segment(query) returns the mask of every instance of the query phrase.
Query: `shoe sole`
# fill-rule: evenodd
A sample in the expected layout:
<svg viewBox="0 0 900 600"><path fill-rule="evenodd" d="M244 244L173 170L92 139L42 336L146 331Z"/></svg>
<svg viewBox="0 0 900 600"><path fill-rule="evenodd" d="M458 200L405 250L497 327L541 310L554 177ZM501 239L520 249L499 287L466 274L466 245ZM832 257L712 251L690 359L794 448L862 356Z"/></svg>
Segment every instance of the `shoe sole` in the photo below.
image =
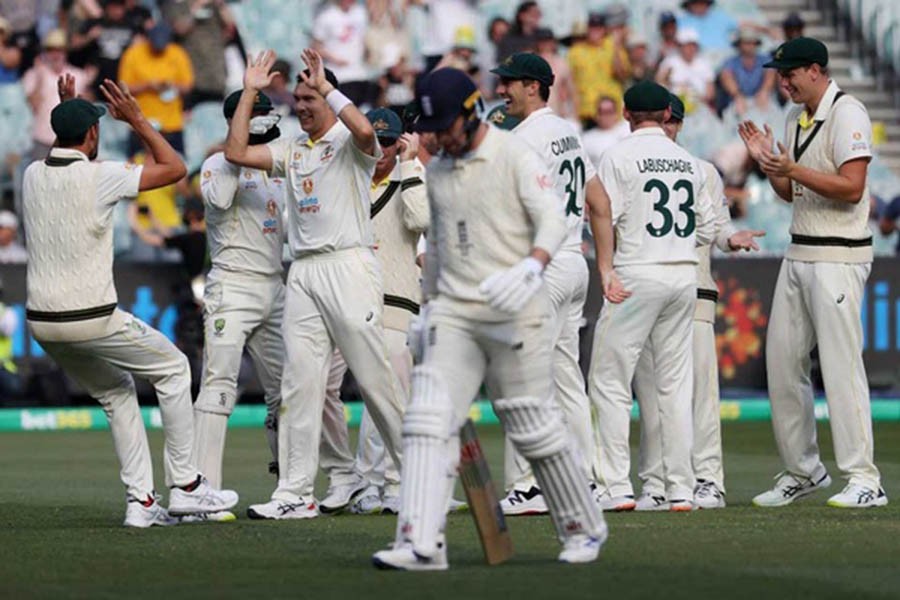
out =
<svg viewBox="0 0 900 600"><path fill-rule="evenodd" d="M309 514L304 516L282 517L274 517L261 514L251 508L247 508L247 515L249 519L258 520L301 520L315 518L319 516L318 514Z"/></svg>
<svg viewBox="0 0 900 600"><path fill-rule="evenodd" d="M669 512L691 512L695 509L693 506L679 505L674 505L670 507Z"/></svg>
<svg viewBox="0 0 900 600"><path fill-rule="evenodd" d="M235 507L238 503L240 499L235 499L234 501L225 505L215 507L215 508L207 506L194 506L188 505L174 508L170 507L168 510L169 514L173 516L179 516L194 515L215 512L222 512L227 511Z"/></svg>
<svg viewBox="0 0 900 600"><path fill-rule="evenodd" d="M448 565L427 565L415 568L401 567L384 561L374 556L372 559L373 566L377 569L382 570L407 571L441 571L448 570Z"/></svg>
<svg viewBox="0 0 900 600"><path fill-rule="evenodd" d="M612 507L602 508L603 512L623 512L634 511L636 507L636 502L627 502Z"/></svg>
<svg viewBox="0 0 900 600"><path fill-rule="evenodd" d="M665 512L670 510L670 505L667 503L661 505L647 508L643 508L635 505L634 512Z"/></svg>
<svg viewBox="0 0 900 600"><path fill-rule="evenodd" d="M887 506L888 502L886 498L881 502L877 500L867 504L863 505L853 505L843 504L837 501L834 501L830 499L825 504L830 507L837 508L852 509L857 508L861 509L882 507Z"/></svg>
<svg viewBox="0 0 900 600"><path fill-rule="evenodd" d="M503 512L504 516L537 516L549 514L549 509L527 509L522 511L516 510L512 510L508 513L505 509Z"/></svg>

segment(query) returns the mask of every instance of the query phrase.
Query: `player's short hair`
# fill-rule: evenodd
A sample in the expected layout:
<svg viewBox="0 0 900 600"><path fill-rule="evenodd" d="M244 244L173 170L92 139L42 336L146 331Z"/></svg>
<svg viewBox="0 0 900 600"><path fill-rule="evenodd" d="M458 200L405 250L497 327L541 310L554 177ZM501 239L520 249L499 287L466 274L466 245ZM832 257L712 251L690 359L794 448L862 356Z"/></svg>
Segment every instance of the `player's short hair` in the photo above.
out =
<svg viewBox="0 0 900 600"><path fill-rule="evenodd" d="M338 80L333 72L330 69L326 68L324 70L326 80L332 85L336 88L338 88L339 84ZM303 77L299 73L296 78L296 82L299 84L304 82ZM308 77L311 75L309 69L306 69L301 72Z"/></svg>
<svg viewBox="0 0 900 600"><path fill-rule="evenodd" d="M546 84L537 80L533 79L526 79L521 80L524 85L529 85L532 83L539 83L539 96L543 102L547 102L549 99L550 91L550 87Z"/></svg>
<svg viewBox="0 0 900 600"><path fill-rule="evenodd" d="M62 148L71 148L79 146L84 144L89 130L83 133L79 136L72 138L57 138L56 146Z"/></svg>
<svg viewBox="0 0 900 600"><path fill-rule="evenodd" d="M653 111L629 111L632 122L637 123L650 121L662 124L666 121L665 115L666 109Z"/></svg>

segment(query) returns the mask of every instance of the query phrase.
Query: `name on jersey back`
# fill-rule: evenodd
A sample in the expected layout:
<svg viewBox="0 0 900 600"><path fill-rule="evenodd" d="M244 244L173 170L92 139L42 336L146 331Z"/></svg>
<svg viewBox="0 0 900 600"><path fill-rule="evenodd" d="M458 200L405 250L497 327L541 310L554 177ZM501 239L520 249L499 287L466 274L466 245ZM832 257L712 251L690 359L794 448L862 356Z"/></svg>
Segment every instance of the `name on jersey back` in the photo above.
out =
<svg viewBox="0 0 900 600"><path fill-rule="evenodd" d="M639 173L665 173L674 172L694 174L693 165L692 161L668 158L645 158L636 162Z"/></svg>

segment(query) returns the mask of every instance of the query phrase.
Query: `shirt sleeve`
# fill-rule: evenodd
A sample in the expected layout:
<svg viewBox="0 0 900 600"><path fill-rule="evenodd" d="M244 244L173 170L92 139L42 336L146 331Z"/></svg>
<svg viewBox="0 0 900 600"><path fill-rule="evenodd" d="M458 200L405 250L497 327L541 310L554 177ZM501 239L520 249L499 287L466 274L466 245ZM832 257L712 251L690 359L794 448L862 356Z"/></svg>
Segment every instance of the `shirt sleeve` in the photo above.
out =
<svg viewBox="0 0 900 600"><path fill-rule="evenodd" d="M532 247L543 249L552 256L559 248L568 234L561 206L552 185L552 180L542 162L534 151L524 149L515 157L513 165L519 198L535 229Z"/></svg>
<svg viewBox="0 0 900 600"><path fill-rule="evenodd" d="M100 162L99 177L97 185L97 194L98 204L105 206L112 205L121 200L131 200L138 196L143 165L113 161Z"/></svg>
<svg viewBox="0 0 900 600"><path fill-rule="evenodd" d="M701 246L709 244L715 240L716 232L717 207L708 188L712 184L702 167L698 164L700 179L700 189L696 190L696 205L697 211L695 216L696 222L696 246Z"/></svg>
<svg viewBox="0 0 900 600"><path fill-rule="evenodd" d="M612 224L616 225L622 214L624 213L628 206L627 198L620 187L614 162L606 152L600 160L597 170L597 175L609 197L610 201Z"/></svg>
<svg viewBox="0 0 900 600"><path fill-rule="evenodd" d="M417 158L412 160L401 162L399 166L401 178L401 196L403 207L403 223L407 229L414 232L421 233L428 229L429 221L429 210L426 186L424 184L424 168Z"/></svg>
<svg viewBox="0 0 900 600"><path fill-rule="evenodd" d="M732 251L727 240L737 231L731 221L727 199L724 192L724 183L715 168L711 166L705 170L707 175L705 189L710 199L710 203L715 211L715 237L714 242L718 248L724 252Z"/></svg>
<svg viewBox="0 0 900 600"><path fill-rule="evenodd" d="M345 145L349 145L354 161L361 167L365 169L373 169L378 160L383 156L383 151L376 137L375 144L374 154L370 155L365 152L356 145L352 134L348 128L347 133L348 138Z"/></svg>
<svg viewBox="0 0 900 600"><path fill-rule="evenodd" d="M267 144L272 157L272 167L268 175L274 177L286 177L288 161L291 152L292 140L285 138L279 138Z"/></svg>
<svg viewBox="0 0 900 600"><path fill-rule="evenodd" d="M217 153L207 159L201 167L201 180L200 184L201 194L205 203L218 209L225 210L231 207L239 185L240 167L225 160L223 154Z"/></svg>
<svg viewBox="0 0 900 600"><path fill-rule="evenodd" d="M830 118L835 119L835 126L831 129L833 133L832 147L834 162L838 167L851 160L872 157L872 127L869 117L864 108L857 103L844 101L834 107L833 114Z"/></svg>

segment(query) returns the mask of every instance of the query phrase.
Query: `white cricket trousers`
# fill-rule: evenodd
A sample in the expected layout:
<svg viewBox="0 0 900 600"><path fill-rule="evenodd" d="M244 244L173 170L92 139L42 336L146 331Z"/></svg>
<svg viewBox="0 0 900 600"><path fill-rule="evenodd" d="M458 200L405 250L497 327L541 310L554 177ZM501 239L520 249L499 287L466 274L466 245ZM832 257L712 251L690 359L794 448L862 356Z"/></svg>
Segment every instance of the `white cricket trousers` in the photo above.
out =
<svg viewBox="0 0 900 600"><path fill-rule="evenodd" d="M312 499L318 463L326 382L334 349L338 348L354 375L364 400L388 450L399 466L401 448L402 390L390 365L382 321L383 297L380 270L373 252L366 248L354 248L300 258L293 262L288 273L283 333L285 348L285 365L282 380L282 408L279 423L279 454L280 478L272 499L290 502Z"/></svg>
<svg viewBox="0 0 900 600"><path fill-rule="evenodd" d="M284 285L280 275L267 276L214 270L207 276L204 294L204 351L203 374L198 397L194 405L195 412L211 414L226 419L231 415L237 402L237 389L243 351L246 346L263 390L267 409L266 430L274 443L278 412L281 402L281 376L283 368L284 348L281 329L283 317L285 296ZM221 488L225 427L224 422L213 425L205 422L206 415L198 415L195 430L194 459L214 487Z"/></svg>
<svg viewBox="0 0 900 600"><path fill-rule="evenodd" d="M774 433L780 456L787 471L800 476L816 479L825 473L817 445L813 390L810 376L812 350L817 344L828 409L837 466L848 482L875 489L880 486L880 475L873 459L873 438L868 383L862 356L861 306L864 289L871 267L870 263L856 264L820 262L803 262L787 259L782 262L775 290L766 341L766 364Z"/></svg>
<svg viewBox="0 0 900 600"><path fill-rule="evenodd" d="M693 389L692 400L693 430L692 463L695 479L714 482L720 490L725 491L721 439L718 370L714 326L712 322L695 319L693 323ZM638 476L642 483L642 492L664 496L666 488L663 467L660 421L655 379L655 362L651 344L646 344L639 361L633 384L634 392L640 408L640 448ZM696 302L711 302L701 299Z"/></svg>
<svg viewBox="0 0 900 600"><path fill-rule="evenodd" d="M555 399L581 457L585 472L590 473L592 467L590 462L595 455L590 406L579 361L579 331L581 327L589 279L588 266L581 252L562 251L554 256L544 273L544 279L551 306L551 322L554 329L553 362L553 378ZM528 461L521 456L507 437L505 444L505 490L519 489L527 490L536 485L533 473Z"/></svg>
<svg viewBox="0 0 900 600"><path fill-rule="evenodd" d="M154 493L152 461L132 375L147 379L156 390L165 437L164 456L165 483L167 487L188 485L196 479L198 472L190 458L193 438L193 418L190 389L191 381L187 358L163 334L126 312L124 325L112 335L102 338L78 342L41 342L41 346L71 378L102 405L109 423L121 469L120 476L130 496L142 500Z"/></svg>
<svg viewBox="0 0 900 600"><path fill-rule="evenodd" d="M335 352L327 383L320 454L320 467L328 475L330 486L350 485L361 478L369 485L381 488L387 485L390 493L395 496L399 491L399 472L385 447L368 411L364 408L358 436L358 446L355 459L351 450L345 408L340 395L341 384L347 371L346 363L339 352ZM409 396L412 359L407 343L407 333L386 326L385 337L392 367L402 388L402 399L405 405Z"/></svg>
<svg viewBox="0 0 900 600"><path fill-rule="evenodd" d="M693 499L694 478L691 465L692 428L691 397L693 375L692 326L696 294L696 266L692 264L670 264L666 265L641 265L618 267L617 271L623 284L634 295L620 304L604 303L596 326L589 378L589 393L596 412L599 434L596 468L600 489L613 497L634 494L629 476L630 466L629 432L633 377L645 344L652 345L655 361L654 380L658 403L663 469L669 499Z"/></svg>

